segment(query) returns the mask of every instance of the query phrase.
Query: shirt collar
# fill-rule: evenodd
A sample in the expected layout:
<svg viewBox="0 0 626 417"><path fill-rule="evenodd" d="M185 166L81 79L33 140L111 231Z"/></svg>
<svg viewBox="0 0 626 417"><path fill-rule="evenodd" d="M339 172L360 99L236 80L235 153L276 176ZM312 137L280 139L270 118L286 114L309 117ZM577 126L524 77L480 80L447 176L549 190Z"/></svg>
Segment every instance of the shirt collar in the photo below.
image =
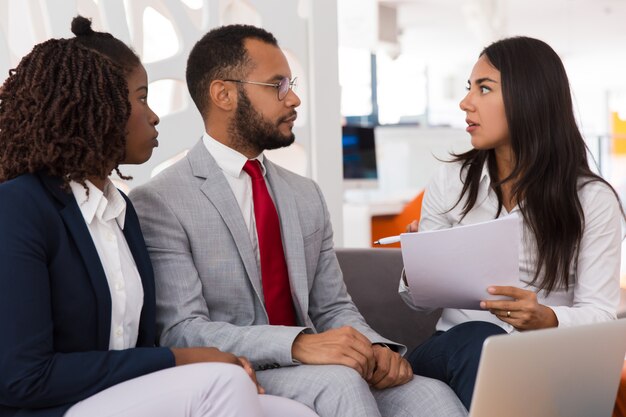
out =
<svg viewBox="0 0 626 417"><path fill-rule="evenodd" d="M70 187L82 214L87 224L91 224L95 217L105 222L110 220L115 219L121 229L124 229L126 209L126 202L122 196L111 181L108 179L105 181L104 192L99 189L88 180L84 180L89 192L89 196L87 196L87 191L80 183L73 181L70 182Z"/></svg>
<svg viewBox="0 0 626 417"><path fill-rule="evenodd" d="M483 200L487 198L490 194L496 203L497 205L497 198L491 186L492 180L489 171L488 160L486 160L483 165L480 177L479 186L479 190L478 194L477 203L478 204ZM512 209L509 214L519 211L519 202Z"/></svg>
<svg viewBox="0 0 626 417"><path fill-rule="evenodd" d="M487 185L485 186L490 187L491 182L491 178L489 173L488 160L485 160L482 169L479 183L482 184Z"/></svg>
<svg viewBox="0 0 626 417"><path fill-rule="evenodd" d="M248 159L246 156L218 141L205 132L203 136L203 142L205 146L223 172L228 175L235 178L240 178L244 166ZM266 169L264 165L264 155L262 153L253 159L259 160L263 176L266 176Z"/></svg>

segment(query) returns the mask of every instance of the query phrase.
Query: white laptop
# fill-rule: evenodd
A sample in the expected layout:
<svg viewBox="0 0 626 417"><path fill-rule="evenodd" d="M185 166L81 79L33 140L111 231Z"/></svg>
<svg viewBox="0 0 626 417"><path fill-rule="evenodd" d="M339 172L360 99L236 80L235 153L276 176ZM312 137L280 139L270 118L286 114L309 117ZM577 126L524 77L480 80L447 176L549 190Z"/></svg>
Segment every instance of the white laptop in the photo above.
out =
<svg viewBox="0 0 626 417"><path fill-rule="evenodd" d="M469 417L610 417L613 410L626 351L626 319L609 322L568 328L560 328L488 337L483 346Z"/></svg>

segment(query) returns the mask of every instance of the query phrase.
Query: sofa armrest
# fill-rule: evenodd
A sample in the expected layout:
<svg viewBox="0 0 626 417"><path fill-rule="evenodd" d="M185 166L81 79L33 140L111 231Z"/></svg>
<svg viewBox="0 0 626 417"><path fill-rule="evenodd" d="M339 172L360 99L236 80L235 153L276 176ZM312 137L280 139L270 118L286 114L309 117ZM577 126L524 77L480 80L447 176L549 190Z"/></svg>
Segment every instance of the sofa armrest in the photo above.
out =
<svg viewBox="0 0 626 417"><path fill-rule="evenodd" d="M357 307L368 323L374 330L393 341L406 345L409 352L426 339L434 332L436 323L441 313L440 309L431 314L421 313L410 309L401 299L398 294L398 285L403 265L401 250L392 248L382 249L362 249L338 248L336 252L348 291Z"/></svg>

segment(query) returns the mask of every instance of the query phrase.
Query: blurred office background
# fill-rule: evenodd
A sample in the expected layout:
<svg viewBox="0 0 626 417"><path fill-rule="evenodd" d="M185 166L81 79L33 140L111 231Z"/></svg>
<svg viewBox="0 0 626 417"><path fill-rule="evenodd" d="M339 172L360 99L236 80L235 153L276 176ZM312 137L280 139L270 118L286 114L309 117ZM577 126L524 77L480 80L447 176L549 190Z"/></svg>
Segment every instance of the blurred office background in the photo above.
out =
<svg viewBox="0 0 626 417"><path fill-rule="evenodd" d="M184 84L184 68L190 48L210 28L227 23L248 23L265 27L277 36L299 81L297 92L303 99L295 129L297 140L293 148L271 152L269 158L319 182L328 201L338 246L368 247L375 236L375 222L388 222L407 210L406 206L423 190L430 176L449 152L469 149L469 139L458 103L465 93L466 81L481 49L491 42L506 36L523 35L540 38L550 44L562 57L570 78L577 117L599 171L626 198L626 0L170 0L0 0L0 73L5 74L37 43L51 37L68 37L71 18L78 13L93 18L94 28L108 31L132 45L144 61L151 81L149 103L161 117L159 146L150 162L139 167L124 166L122 171L136 178L123 186L129 188L148 180L153 174L189 149L200 137L204 128Z"/></svg>

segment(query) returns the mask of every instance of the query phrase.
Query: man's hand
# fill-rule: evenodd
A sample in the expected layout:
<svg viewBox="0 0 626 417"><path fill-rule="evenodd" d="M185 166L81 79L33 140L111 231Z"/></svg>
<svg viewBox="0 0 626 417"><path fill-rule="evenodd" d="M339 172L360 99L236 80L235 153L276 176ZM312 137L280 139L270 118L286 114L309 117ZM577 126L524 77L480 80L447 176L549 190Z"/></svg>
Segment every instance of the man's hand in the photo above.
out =
<svg viewBox="0 0 626 417"><path fill-rule="evenodd" d="M374 353L376 360L376 368L372 377L367 380L370 385L377 389L383 389L404 384L413 379L413 372L409 363L399 354L384 346L378 345L373 345Z"/></svg>
<svg viewBox="0 0 626 417"><path fill-rule="evenodd" d="M503 321L510 324L518 330L530 330L554 327L558 327L558 320L553 310L547 306L538 303L536 293L532 291L510 286L495 286L488 288L488 292L493 295L501 295L511 297L513 300L498 300L482 301L480 304L481 308L488 310L494 315Z"/></svg>
<svg viewBox="0 0 626 417"><path fill-rule="evenodd" d="M190 348L170 348L175 358L175 365L178 366L190 364L210 362L227 363L243 367L243 368L250 377L257 388L259 394L265 393L265 390L258 384L254 370L249 361L244 357L238 357L228 352L223 352L216 348L212 347L194 347Z"/></svg>
<svg viewBox="0 0 626 417"><path fill-rule="evenodd" d="M375 366L374 352L370 340L353 328L348 326L330 330L317 334L300 334L295 338L292 348L292 357L305 364L335 364L347 366L356 370L364 379L368 380L372 377Z"/></svg>

